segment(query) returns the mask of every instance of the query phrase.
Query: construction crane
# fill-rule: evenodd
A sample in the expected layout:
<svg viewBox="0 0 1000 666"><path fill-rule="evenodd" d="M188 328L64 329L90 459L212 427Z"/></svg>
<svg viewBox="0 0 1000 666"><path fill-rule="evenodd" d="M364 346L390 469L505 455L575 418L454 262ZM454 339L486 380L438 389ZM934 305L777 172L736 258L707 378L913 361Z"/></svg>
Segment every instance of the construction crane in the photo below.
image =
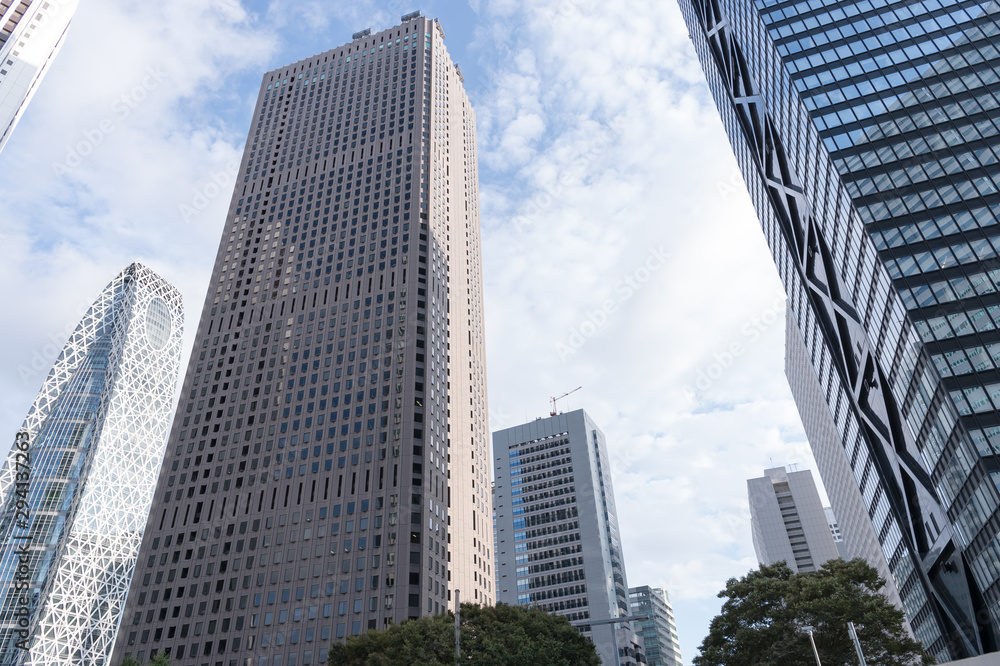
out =
<svg viewBox="0 0 1000 666"><path fill-rule="evenodd" d="M551 407L550 416L557 416L557 401L583 388L580 386L560 396L550 398Z"/></svg>

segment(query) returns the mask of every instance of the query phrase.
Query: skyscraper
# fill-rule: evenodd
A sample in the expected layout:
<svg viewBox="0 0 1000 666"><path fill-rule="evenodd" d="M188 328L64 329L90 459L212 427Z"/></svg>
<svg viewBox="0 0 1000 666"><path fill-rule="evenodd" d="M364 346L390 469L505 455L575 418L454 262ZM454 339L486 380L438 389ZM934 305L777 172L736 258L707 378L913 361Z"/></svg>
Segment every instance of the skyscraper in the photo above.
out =
<svg viewBox="0 0 1000 666"><path fill-rule="evenodd" d="M497 571L497 601L513 605L529 605L566 617L593 641L604 665L635 664L642 645L630 623L606 622L629 614L629 597L605 436L583 410L577 410L494 432Z"/></svg>
<svg viewBox="0 0 1000 666"><path fill-rule="evenodd" d="M835 515L831 507L825 507L824 511L835 544L840 555L841 559L848 559L843 540L843 536Z"/></svg>
<svg viewBox="0 0 1000 666"><path fill-rule="evenodd" d="M673 612L666 590L647 586L629 588L631 615L646 615L649 619L636 621L636 627L643 641L646 663L650 666L682 666L681 654Z"/></svg>
<svg viewBox="0 0 1000 666"><path fill-rule="evenodd" d="M843 549L842 558L848 560L861 557L877 570L886 583L882 592L893 605L903 611L902 602L895 582L866 508L866 503L860 492L835 423L816 375L812 368L809 354L792 317L786 318L786 339L785 372L824 486L831 503L843 541L837 546Z"/></svg>
<svg viewBox="0 0 1000 666"><path fill-rule="evenodd" d="M1000 480L993 441L1000 427L996 311L998 239L996 207L1000 181L998 114L998 5L992 1L862 0L804 2L765 0L681 0L680 5L789 297L788 306L837 429L838 437L916 638L940 660L996 650L1000 611Z"/></svg>
<svg viewBox="0 0 1000 666"><path fill-rule="evenodd" d="M133 572L167 436L180 364L183 317L181 295L160 277L140 264L131 264L105 288L77 326L45 380L0 473L0 664L105 664L113 644Z"/></svg>
<svg viewBox="0 0 1000 666"><path fill-rule="evenodd" d="M0 152L2 150L61 46L79 0L0 0Z"/></svg>
<svg viewBox="0 0 1000 666"><path fill-rule="evenodd" d="M784 560L794 572L815 572L828 560L840 557L810 470L788 472L784 467L765 469L764 476L747 480L753 542L759 564L767 566Z"/></svg>
<svg viewBox="0 0 1000 666"><path fill-rule="evenodd" d="M375 34L363 30L342 46L265 73L195 341L115 655L147 659L155 652L168 654L177 665L219 661L288 666L322 663L331 641L415 617L444 612L457 588L463 601L493 603L492 534L474 116L458 69L447 53L440 23L411 13L399 25Z"/></svg>

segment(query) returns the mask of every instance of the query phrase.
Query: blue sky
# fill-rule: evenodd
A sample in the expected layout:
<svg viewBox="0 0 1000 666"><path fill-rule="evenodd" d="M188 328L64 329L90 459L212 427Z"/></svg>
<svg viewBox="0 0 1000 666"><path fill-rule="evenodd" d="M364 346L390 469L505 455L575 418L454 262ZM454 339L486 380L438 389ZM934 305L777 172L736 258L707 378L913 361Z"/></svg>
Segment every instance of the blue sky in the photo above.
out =
<svg viewBox="0 0 1000 666"><path fill-rule="evenodd" d="M440 19L477 113L486 298L490 414L494 430L548 414L548 397L584 386L559 406L587 409L608 436L629 583L667 587L675 609L684 659L689 662L721 603L715 596L728 577L742 575L756 564L751 543L745 481L773 463L815 468L783 374L784 304L780 284L676 5L658 0L475 0L464 2L262 2L173 0L168 3L85 0L78 10L65 47L0 158L0 238L5 256L0 275L10 320L1 333L0 416L6 432L14 434L54 358L84 309L112 277L133 260L142 260L179 288L186 299L189 341L200 311L262 72L345 43L356 30L387 28L412 9Z"/></svg>

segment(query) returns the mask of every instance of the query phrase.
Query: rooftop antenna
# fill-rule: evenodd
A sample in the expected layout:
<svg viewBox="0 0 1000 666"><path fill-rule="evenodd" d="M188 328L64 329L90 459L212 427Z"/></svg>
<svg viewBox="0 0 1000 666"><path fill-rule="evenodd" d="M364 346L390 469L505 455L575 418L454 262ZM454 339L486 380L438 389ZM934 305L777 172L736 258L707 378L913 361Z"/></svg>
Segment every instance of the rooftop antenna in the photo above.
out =
<svg viewBox="0 0 1000 666"><path fill-rule="evenodd" d="M550 400L551 405L550 416L556 416L558 412L557 409L557 401L583 388L580 386L560 396L556 397L551 397Z"/></svg>

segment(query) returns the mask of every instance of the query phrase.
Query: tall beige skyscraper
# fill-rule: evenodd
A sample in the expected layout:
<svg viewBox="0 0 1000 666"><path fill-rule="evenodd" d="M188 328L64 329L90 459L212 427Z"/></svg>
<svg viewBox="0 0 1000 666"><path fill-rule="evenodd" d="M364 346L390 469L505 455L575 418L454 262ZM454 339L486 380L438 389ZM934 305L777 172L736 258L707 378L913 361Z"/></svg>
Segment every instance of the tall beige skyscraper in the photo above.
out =
<svg viewBox="0 0 1000 666"><path fill-rule="evenodd" d="M265 73L183 389L114 655L144 659L167 651L176 665L208 662L292 666L323 663L331 642L407 619L446 611L459 589L463 601L493 603L493 558L475 122L459 71L445 50L443 29L436 21L411 13L397 26L373 35L364 30L343 46Z"/></svg>

